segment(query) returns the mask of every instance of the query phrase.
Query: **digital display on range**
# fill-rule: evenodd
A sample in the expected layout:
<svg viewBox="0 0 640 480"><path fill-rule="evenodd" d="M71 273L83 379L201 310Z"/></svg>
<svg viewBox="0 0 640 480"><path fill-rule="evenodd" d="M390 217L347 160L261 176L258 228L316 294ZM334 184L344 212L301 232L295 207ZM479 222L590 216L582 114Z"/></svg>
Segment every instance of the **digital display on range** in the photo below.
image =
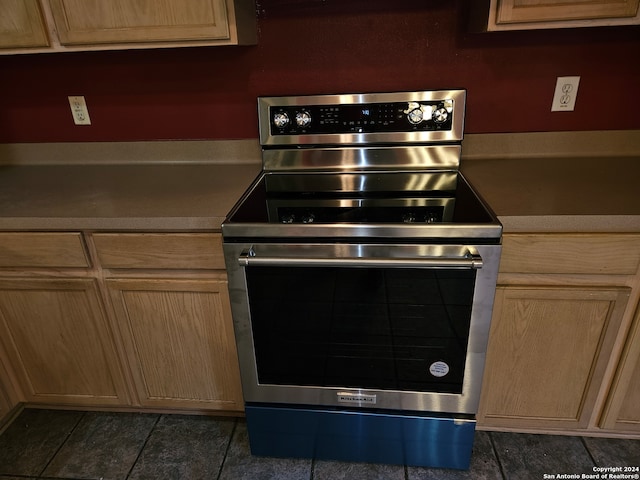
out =
<svg viewBox="0 0 640 480"><path fill-rule="evenodd" d="M270 107L271 127L271 135L310 134L396 132L450 130L452 126L453 111L446 101L432 101L430 102L408 102L349 105L321 105Z"/></svg>

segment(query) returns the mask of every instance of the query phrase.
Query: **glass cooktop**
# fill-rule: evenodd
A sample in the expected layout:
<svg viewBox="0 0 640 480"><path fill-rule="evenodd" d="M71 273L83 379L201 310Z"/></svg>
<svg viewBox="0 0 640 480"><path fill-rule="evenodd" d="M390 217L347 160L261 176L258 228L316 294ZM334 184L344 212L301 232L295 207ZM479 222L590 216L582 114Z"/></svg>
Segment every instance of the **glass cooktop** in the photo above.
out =
<svg viewBox="0 0 640 480"><path fill-rule="evenodd" d="M244 225L256 229L263 225L281 229L279 235L286 236L292 227L296 227L296 235L304 228L318 229L322 227L322 236L331 235L329 228L349 227L358 228L369 227L423 228L421 235L430 236L428 227L455 227L458 231L466 226L500 227L496 219L480 200L466 181L459 173L455 172L383 172L347 173L263 173L225 221L222 230L229 233Z"/></svg>

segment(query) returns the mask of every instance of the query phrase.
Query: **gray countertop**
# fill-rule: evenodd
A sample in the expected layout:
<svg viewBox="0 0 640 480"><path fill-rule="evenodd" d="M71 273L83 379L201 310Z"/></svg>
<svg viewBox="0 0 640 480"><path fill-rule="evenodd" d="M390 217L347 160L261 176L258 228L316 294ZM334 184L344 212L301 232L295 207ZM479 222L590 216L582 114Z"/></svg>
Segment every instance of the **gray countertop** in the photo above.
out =
<svg viewBox="0 0 640 480"><path fill-rule="evenodd" d="M215 142L152 142L148 144L0 145L0 230L105 230L184 231L219 230L226 215L260 171L260 152L256 140ZM511 158L500 157L499 151L513 136L472 136L468 150L463 152L462 171L499 217L507 232L640 232L640 157L629 154L555 158L547 154L540 157ZM637 146L638 132L622 133ZM561 138L560 146L567 142L564 135L554 134L554 138ZM528 145L540 143L536 135ZM499 152L486 158L487 152Z"/></svg>
<svg viewBox="0 0 640 480"><path fill-rule="evenodd" d="M640 232L640 157L617 157L599 158L558 158L478 159L463 161L461 169L464 175L496 213L503 224L505 232Z"/></svg>
<svg viewBox="0 0 640 480"><path fill-rule="evenodd" d="M109 230L184 231L219 230L225 216L260 171L261 164L225 165L202 164L180 165L66 165L0 166L0 230Z"/></svg>

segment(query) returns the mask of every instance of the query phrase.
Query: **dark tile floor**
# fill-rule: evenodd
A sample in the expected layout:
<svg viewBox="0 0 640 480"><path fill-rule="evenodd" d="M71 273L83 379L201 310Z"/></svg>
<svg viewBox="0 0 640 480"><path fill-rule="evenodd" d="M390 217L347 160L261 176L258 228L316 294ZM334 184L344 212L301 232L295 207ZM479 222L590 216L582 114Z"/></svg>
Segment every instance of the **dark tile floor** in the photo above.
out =
<svg viewBox="0 0 640 480"><path fill-rule="evenodd" d="M477 432L470 471L444 470L398 466L255 457L250 456L245 423L243 419L198 416L61 411L26 409L0 437L0 480L36 479L93 479L100 480L133 479L260 480L266 479L299 480L383 480L532 479L571 478L597 478L586 476L594 473L594 467L640 467L640 440L625 440L488 432Z"/></svg>

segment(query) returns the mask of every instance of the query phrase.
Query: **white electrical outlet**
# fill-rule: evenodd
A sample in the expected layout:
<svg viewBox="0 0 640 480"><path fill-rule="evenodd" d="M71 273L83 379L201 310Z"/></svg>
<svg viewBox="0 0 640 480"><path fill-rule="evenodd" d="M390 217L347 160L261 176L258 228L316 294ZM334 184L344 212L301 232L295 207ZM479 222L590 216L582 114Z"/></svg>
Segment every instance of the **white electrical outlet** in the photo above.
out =
<svg viewBox="0 0 640 480"><path fill-rule="evenodd" d="M574 111L576 100L580 78L580 76L568 76L566 77L558 77L557 80L555 91L552 103L551 111Z"/></svg>
<svg viewBox="0 0 640 480"><path fill-rule="evenodd" d="M84 96L69 96L68 98L72 113L75 125L91 125L91 122L88 111Z"/></svg>

